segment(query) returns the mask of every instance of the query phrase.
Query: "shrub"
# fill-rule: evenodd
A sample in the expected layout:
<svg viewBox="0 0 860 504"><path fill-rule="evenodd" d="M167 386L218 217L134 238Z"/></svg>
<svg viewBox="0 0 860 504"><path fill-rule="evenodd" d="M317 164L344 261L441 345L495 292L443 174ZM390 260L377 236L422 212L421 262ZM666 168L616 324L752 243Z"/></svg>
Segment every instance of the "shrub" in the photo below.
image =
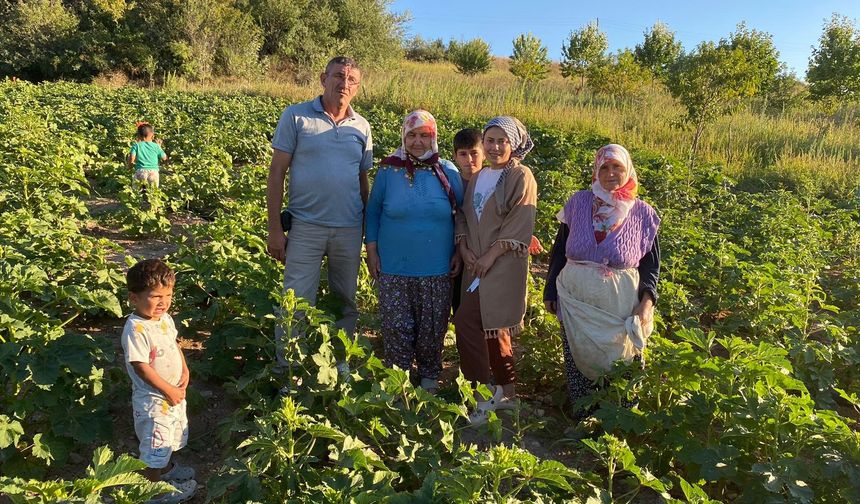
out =
<svg viewBox="0 0 860 504"><path fill-rule="evenodd" d="M513 53L511 57L510 68L510 72L524 81L536 81L545 79L550 69L550 61L547 55L547 48L543 46L540 39L531 34L521 35L513 41Z"/></svg>
<svg viewBox="0 0 860 504"><path fill-rule="evenodd" d="M603 65L592 67L588 73L589 87L599 93L607 94L617 98L634 98L642 94L645 84L652 78L649 70L639 65L635 60L634 54L628 50L624 50L615 55L611 56L608 63Z"/></svg>
<svg viewBox="0 0 860 504"><path fill-rule="evenodd" d="M441 38L433 40L425 40L420 36L416 36L406 41L404 46L406 59L413 61L432 63L444 61L447 56L447 49L445 44Z"/></svg>
<svg viewBox="0 0 860 504"><path fill-rule="evenodd" d="M451 41L448 51L448 58L456 67L459 72L468 75L472 75L489 72L492 61L489 45L483 39L478 38L465 42L461 42Z"/></svg>

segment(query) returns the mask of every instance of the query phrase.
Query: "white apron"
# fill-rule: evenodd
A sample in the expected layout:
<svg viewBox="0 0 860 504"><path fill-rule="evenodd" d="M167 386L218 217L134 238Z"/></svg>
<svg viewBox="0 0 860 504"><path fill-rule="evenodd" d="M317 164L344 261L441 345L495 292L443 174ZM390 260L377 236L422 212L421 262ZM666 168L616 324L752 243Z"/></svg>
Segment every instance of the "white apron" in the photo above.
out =
<svg viewBox="0 0 860 504"><path fill-rule="evenodd" d="M639 302L638 294L639 277L637 268L614 269L596 263L584 261L569 261L557 278L559 316L566 332L567 342L575 363L580 372L589 379L595 380L608 371L616 360L630 361L642 352L653 329L653 321L643 326L638 316L631 315Z"/></svg>

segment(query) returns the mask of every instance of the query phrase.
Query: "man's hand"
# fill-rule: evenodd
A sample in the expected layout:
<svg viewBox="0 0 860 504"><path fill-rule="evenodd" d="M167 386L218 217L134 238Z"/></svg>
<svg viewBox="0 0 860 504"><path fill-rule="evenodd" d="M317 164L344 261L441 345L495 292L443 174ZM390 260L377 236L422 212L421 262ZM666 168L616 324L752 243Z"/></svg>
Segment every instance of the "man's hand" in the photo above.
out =
<svg viewBox="0 0 860 504"><path fill-rule="evenodd" d="M547 310L553 314L557 315L558 311L558 302L556 301L545 300L544 305Z"/></svg>
<svg viewBox="0 0 860 504"><path fill-rule="evenodd" d="M283 264L285 261L287 238L281 226L281 216L285 178L292 159L292 154L274 149L267 182L266 196L268 233L267 242L267 252Z"/></svg>
<svg viewBox="0 0 860 504"><path fill-rule="evenodd" d="M283 264L285 263L286 248L287 246L288 240L285 234L281 231L271 231L268 233L267 244L267 252L274 258Z"/></svg>

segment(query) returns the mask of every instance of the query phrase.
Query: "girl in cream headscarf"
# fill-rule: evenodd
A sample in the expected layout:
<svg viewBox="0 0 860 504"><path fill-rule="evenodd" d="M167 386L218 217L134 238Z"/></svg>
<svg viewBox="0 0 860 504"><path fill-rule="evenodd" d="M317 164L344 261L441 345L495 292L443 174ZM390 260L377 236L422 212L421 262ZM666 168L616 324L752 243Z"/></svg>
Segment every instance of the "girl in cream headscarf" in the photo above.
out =
<svg viewBox="0 0 860 504"><path fill-rule="evenodd" d="M656 286L659 275L659 247L656 234L661 220L650 205L637 198L638 181L630 154L623 146L610 144L599 149L595 155L591 189L574 193L558 216L561 225L552 250L544 297L546 307L560 317L565 335L565 358L570 395L573 402L594 390L594 381L608 370L616 360L639 359L653 327L653 308L657 298Z"/></svg>

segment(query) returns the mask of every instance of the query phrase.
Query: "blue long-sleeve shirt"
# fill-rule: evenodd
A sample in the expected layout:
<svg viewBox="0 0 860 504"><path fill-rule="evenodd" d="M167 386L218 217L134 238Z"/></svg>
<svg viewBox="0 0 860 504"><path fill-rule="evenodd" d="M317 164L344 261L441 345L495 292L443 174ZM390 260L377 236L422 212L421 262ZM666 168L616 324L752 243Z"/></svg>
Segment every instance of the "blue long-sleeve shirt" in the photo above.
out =
<svg viewBox="0 0 860 504"><path fill-rule="evenodd" d="M414 183L410 186L405 169L382 166L375 177L366 210L365 243L376 242L382 270L384 274L415 277L443 275L449 272L451 258L454 251L454 227L451 204L441 183L431 170L421 169L415 170ZM463 203L463 187L459 172L452 162L439 160L453 190L458 206Z"/></svg>

